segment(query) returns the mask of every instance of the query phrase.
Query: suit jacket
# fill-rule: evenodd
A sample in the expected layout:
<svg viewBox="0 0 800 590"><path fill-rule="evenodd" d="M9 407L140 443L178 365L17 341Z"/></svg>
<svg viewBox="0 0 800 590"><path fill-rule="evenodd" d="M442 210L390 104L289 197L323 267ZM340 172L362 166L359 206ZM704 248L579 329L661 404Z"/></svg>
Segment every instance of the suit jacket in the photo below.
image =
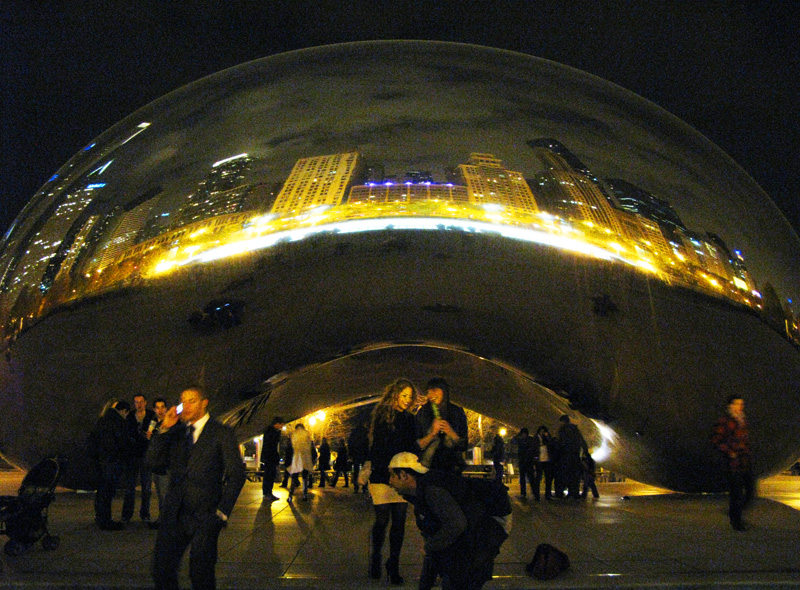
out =
<svg viewBox="0 0 800 590"><path fill-rule="evenodd" d="M195 443L191 446L187 444L187 428L181 421L166 432L153 437L147 451L146 462L152 469L167 468L170 479L163 514L159 517L168 523L176 522L180 511L185 510L200 518L216 514L216 509L229 516L246 480L245 469L232 429L210 418Z"/></svg>

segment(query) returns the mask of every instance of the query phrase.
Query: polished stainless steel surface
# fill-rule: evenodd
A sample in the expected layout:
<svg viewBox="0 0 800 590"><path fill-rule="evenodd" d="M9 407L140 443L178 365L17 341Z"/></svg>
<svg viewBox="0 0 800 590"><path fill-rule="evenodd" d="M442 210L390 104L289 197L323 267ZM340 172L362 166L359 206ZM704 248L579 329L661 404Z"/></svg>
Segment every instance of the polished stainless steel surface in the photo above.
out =
<svg viewBox="0 0 800 590"><path fill-rule="evenodd" d="M422 381L438 373L452 380L460 403L516 426L553 425L559 414L569 410L615 468L643 480L679 489L716 489L720 484L707 434L728 393L747 397L761 473L778 470L799 454L800 427L791 418L800 370L799 339L790 300L799 292L800 241L764 193L732 160L695 131L646 100L588 74L529 56L474 46L431 42L370 42L299 51L250 62L183 87L129 116L76 155L36 194L6 235L0 253L0 318L3 334L0 452L27 465L54 449L74 455L95 415L109 397L172 395L196 380L208 386L218 412L249 436L275 411L296 417L317 408L375 393L401 373Z"/></svg>

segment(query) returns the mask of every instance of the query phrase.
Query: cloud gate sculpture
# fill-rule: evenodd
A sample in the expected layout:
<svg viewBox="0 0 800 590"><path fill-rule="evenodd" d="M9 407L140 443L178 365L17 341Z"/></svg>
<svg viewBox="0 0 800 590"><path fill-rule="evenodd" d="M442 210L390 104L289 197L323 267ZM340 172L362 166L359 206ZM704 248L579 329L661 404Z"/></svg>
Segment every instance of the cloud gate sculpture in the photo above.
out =
<svg viewBox="0 0 800 590"><path fill-rule="evenodd" d="M603 464L642 481L684 491L720 490L722 481L709 440L711 426L731 393L747 399L758 474L773 473L800 455L800 422L796 418L800 371L800 339L796 321L800 240L754 181L709 141L656 105L591 75L530 56L474 46L432 42L368 42L302 50L253 61L192 83L146 106L113 127L77 154L36 193L4 237L0 254L0 323L4 343L0 366L0 453L17 464L30 465L51 452L72 458L66 481L80 486L85 436L106 400L142 393L174 400L183 387L200 382L211 394L213 412L235 426L242 440L259 432L275 412L295 419L319 408L371 396L399 375L422 382L438 374L452 382L456 402L514 426L555 425L561 413L571 413L595 446L608 452Z"/></svg>

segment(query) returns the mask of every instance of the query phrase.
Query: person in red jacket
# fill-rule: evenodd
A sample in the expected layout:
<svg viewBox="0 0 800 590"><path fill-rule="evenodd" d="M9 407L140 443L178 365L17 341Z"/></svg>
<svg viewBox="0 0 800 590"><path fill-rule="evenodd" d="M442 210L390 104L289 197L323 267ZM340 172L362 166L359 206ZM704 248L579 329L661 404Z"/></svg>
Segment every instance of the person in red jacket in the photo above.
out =
<svg viewBox="0 0 800 590"><path fill-rule="evenodd" d="M748 427L744 411L745 403L741 397L731 395L727 402L727 413L718 420L714 428L712 439L713 444L722 455L725 462L730 494L729 516L731 524L735 530L740 531L746 530L742 517L743 510L751 503L755 495L755 483L752 470L752 459Z"/></svg>

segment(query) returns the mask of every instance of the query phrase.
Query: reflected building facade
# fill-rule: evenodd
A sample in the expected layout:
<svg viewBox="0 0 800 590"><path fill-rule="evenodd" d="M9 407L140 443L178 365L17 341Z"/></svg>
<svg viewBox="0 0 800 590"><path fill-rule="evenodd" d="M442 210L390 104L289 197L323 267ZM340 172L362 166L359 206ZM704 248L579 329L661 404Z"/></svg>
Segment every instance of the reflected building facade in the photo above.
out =
<svg viewBox="0 0 800 590"><path fill-rule="evenodd" d="M642 437L650 420L636 414L644 398L678 394L653 383L648 373L667 375L690 390L696 415L687 421L685 457L705 465L698 429L725 387L741 379L737 370L711 377L682 371L670 351L717 345L707 330L671 327L659 301L678 301L688 309L714 309L741 322L740 334L766 329L758 349L736 353L750 358L776 346L787 360L769 388L785 388L797 374L800 331L788 300L796 300L798 240L758 188L719 150L641 99L579 73L528 56L451 44L401 42L353 44L266 59L168 96L118 124L67 163L33 198L4 238L0 254L0 325L7 358L3 389L35 409L21 410L11 401L4 407L26 422L40 409L32 389L53 386L51 376L33 372L22 377L14 363L37 363L36 341L52 327L88 320L98 345L113 352L112 365L155 363L159 377L136 384L142 391L202 373L222 393L221 409L243 415L240 406L272 390L275 377L335 358L343 368L354 350L379 346L419 358L405 346L449 351L479 383L462 385L475 409L514 424L517 415L542 421L565 409L616 428L617 442L609 460L621 471L676 488L714 488L714 479L668 476L670 459L659 458L652 469L642 469L642 460L669 445L666 432ZM198 362L201 370L167 362L166 334L188 328L174 319L227 299L261 318L225 331L183 334L184 358ZM328 292L299 312L272 310L278 291L255 296L268 285L304 288L300 277L310 258L286 262L301 251L312 258L335 243L330 264L319 267L313 281L341 293L340 303ZM154 341L123 353L113 334L101 330L112 308L153 324L148 334ZM82 388L93 391L82 404L84 413L117 388L104 377L92 386L65 370L62 398ZM511 410L482 390L483 370L497 379L498 366L515 375L504 394L525 406ZM651 366L634 351L640 328L659 335L660 365ZM403 260L413 251L418 258L406 269L418 292L387 304ZM475 272L495 252L517 252L506 262L513 275ZM489 316L516 324L506 340L495 340L478 327ZM415 64L405 86L388 92L386 75L400 63ZM771 452L770 470L799 451L787 439ZM18 431L0 432L0 451L15 457ZM372 313L374 321L349 337L343 325ZM222 376L198 350L229 359ZM404 365L399 355L373 368L375 376ZM672 406L661 417L666 425L688 419ZM258 354L240 348L266 329ZM343 276L331 270L345 256L356 256ZM354 94L349 76L355 62L363 90ZM306 402L284 400L283 414L301 410ZM446 373L448 364L419 363L435 373ZM427 258L447 264L425 274ZM485 285L485 292L468 297L469 284ZM363 253L376 235L380 254ZM227 101L205 101L203 92L225 96ZM480 105L505 114L493 120ZM287 86L299 100L285 103ZM324 71L312 55L331 65ZM537 288L540 275L552 280ZM290 354L295 340L305 346Z"/></svg>

